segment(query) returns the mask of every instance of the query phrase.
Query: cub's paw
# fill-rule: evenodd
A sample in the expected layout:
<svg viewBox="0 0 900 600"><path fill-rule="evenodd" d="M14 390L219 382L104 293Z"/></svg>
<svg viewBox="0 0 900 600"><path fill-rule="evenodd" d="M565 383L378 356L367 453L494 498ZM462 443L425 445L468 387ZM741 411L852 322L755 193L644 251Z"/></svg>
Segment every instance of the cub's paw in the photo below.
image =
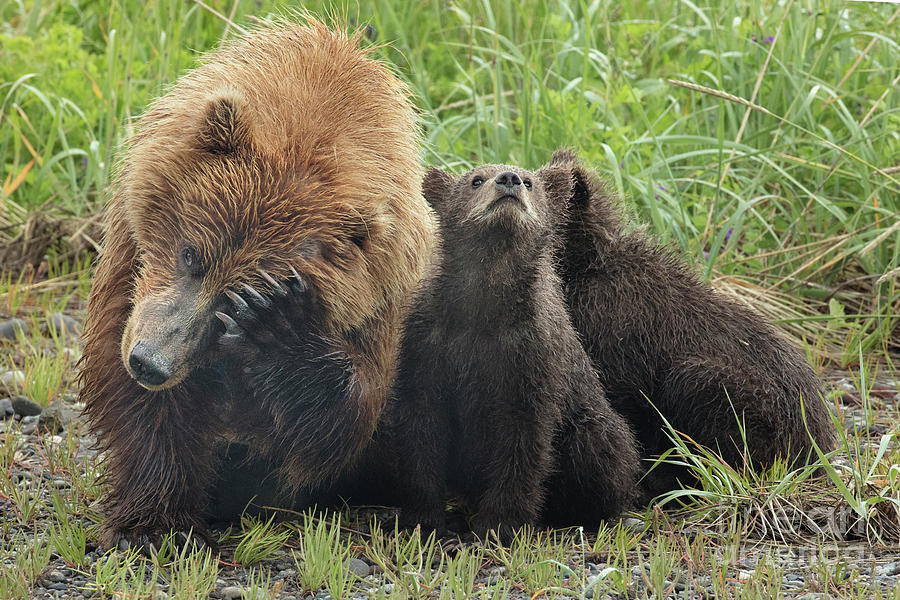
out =
<svg viewBox="0 0 900 600"><path fill-rule="evenodd" d="M472 526L473 533L479 538L482 543L487 543L491 541L499 541L502 546L509 546L515 539L516 535L524 525L524 523L517 524L497 518L483 517L478 516L475 520Z"/></svg>
<svg viewBox="0 0 900 600"><path fill-rule="evenodd" d="M214 553L218 552L217 545L206 531L184 530L170 531L166 533L160 532L153 533L145 532L117 530L106 532L101 536L101 546L107 549L116 549L123 552L136 550L143 555L151 557L161 554L166 555L178 551L203 551L208 549Z"/></svg>
<svg viewBox="0 0 900 600"><path fill-rule="evenodd" d="M427 536L434 532L438 538L445 536L448 532L446 525L446 519L443 510L435 510L401 510L398 515L398 525L401 529L410 530L420 527L423 535Z"/></svg>
<svg viewBox="0 0 900 600"><path fill-rule="evenodd" d="M311 289L307 282L292 268L293 276L285 282L277 282L265 270L258 270L271 289L265 295L246 283L240 293L228 289L225 293L232 305L227 311L216 311L216 317L223 323L225 330L219 340L221 346L247 363L260 354L271 355L295 348L302 342L313 305Z"/></svg>

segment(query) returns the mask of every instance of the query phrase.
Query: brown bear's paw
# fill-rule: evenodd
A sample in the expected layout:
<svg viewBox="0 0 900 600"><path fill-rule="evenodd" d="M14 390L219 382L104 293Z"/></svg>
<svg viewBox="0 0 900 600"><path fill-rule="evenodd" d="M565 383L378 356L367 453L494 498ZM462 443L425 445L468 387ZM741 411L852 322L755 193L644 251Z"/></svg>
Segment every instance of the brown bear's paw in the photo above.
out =
<svg viewBox="0 0 900 600"><path fill-rule="evenodd" d="M115 549L125 552L136 549L143 555L151 557L163 552L186 548L198 551L209 549L214 553L218 552L217 545L205 529L170 530L169 532L151 532L147 531L114 529L102 532L100 538L101 546L105 549Z"/></svg>
<svg viewBox="0 0 900 600"><path fill-rule="evenodd" d="M239 357L244 364L252 363L254 358L264 354L270 358L281 353L289 354L304 343L313 304L313 295L310 287L304 279L294 271L294 276L287 281L279 283L264 271L260 270L260 274L269 284L271 291L264 295L246 283L240 293L229 290L225 292L232 304L232 308L228 313L217 311L216 315L224 325L225 331L220 338L220 345L228 352Z"/></svg>

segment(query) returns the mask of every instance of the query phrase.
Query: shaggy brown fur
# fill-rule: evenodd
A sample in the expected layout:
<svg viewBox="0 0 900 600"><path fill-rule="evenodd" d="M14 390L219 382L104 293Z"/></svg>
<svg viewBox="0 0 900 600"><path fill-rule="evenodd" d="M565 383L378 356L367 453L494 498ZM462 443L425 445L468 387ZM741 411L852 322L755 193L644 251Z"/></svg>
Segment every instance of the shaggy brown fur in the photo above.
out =
<svg viewBox="0 0 900 600"><path fill-rule="evenodd" d="M593 523L618 514L631 498L639 466L634 438L622 417L613 411L568 318L559 281L552 268L552 225L544 187L570 187L571 179L567 170L539 176L517 168L486 164L456 179L434 168L426 175L423 192L440 216L444 255L420 288L405 327L395 395L389 400L372 449L400 480L390 482L406 521L442 529L445 503L452 492L459 493L469 507L478 510L473 529L480 534L495 528L507 540L515 528L528 523Z"/></svg>
<svg viewBox="0 0 900 600"><path fill-rule="evenodd" d="M625 232L613 200L599 180L579 163L573 152L561 151L554 156L548 168L568 167L576 183L568 198L558 266L572 320L597 370L613 406L627 418L637 434L645 457L657 456L671 446L657 410L678 430L702 445L718 450L733 466L742 463L744 451L738 420L743 424L750 456L756 463L770 463L777 456L805 459L813 448L800 411L804 411L811 435L824 450L833 447L833 428L820 396L822 387L801 354L758 314L717 294L673 253L639 232ZM646 495L654 495L676 485L677 471L666 467L654 470L645 480Z"/></svg>
<svg viewBox="0 0 900 600"><path fill-rule="evenodd" d="M103 543L146 541L170 528L201 530L206 487L214 471L213 445L223 436L250 439L280 465L281 478L291 487L318 483L339 473L369 441L393 378L403 307L426 267L434 230L433 216L422 197L415 118L402 83L360 47L360 34L336 33L310 18L304 26L286 23L263 29L209 56L207 62L182 78L147 110L127 147L106 217L105 242L91 293L81 370L82 398L106 458Z"/></svg>

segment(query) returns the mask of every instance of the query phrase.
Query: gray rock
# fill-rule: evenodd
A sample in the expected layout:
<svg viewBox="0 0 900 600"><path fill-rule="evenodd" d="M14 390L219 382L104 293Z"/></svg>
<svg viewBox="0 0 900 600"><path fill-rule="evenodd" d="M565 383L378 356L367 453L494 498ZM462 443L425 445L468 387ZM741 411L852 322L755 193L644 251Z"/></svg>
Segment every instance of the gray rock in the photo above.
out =
<svg viewBox="0 0 900 600"><path fill-rule="evenodd" d="M70 406L58 400L50 403L40 414L38 426L42 432L45 430L55 434L63 430L74 420L78 418L79 412Z"/></svg>
<svg viewBox="0 0 900 600"><path fill-rule="evenodd" d="M59 312L58 312L51 315L48 322L58 334L65 334L77 337L81 332L81 324L75 319L69 316Z"/></svg>
<svg viewBox="0 0 900 600"><path fill-rule="evenodd" d="M8 393L12 394L18 388L24 384L25 377L23 372L18 370L10 370L0 374L0 390L7 390Z"/></svg>
<svg viewBox="0 0 900 600"><path fill-rule="evenodd" d="M30 435L34 433L37 427L38 417L36 414L31 416L23 417L21 421L21 425L20 430L22 434L26 435Z"/></svg>
<svg viewBox="0 0 900 600"><path fill-rule="evenodd" d="M12 403L10 398L2 398L0 401L0 419L6 419L12 417L15 413Z"/></svg>
<svg viewBox="0 0 900 600"><path fill-rule="evenodd" d="M634 518L627 518L623 520L623 525L628 529L635 533L643 534L645 528L645 524L642 519Z"/></svg>
<svg viewBox="0 0 900 600"><path fill-rule="evenodd" d="M40 415L42 411L42 407L37 403L24 396L16 396L11 399L11 404L15 413L23 417L35 416Z"/></svg>
<svg viewBox="0 0 900 600"><path fill-rule="evenodd" d="M18 318L14 318L0 323L0 338L15 340L18 332L20 331L23 335L27 333L28 327L26 322Z"/></svg>
<svg viewBox="0 0 900 600"><path fill-rule="evenodd" d="M44 578L47 582L56 583L62 582L66 580L66 576L60 571L56 569L53 569L46 574Z"/></svg>
<svg viewBox="0 0 900 600"><path fill-rule="evenodd" d="M229 586L221 590L221 594L224 599L229 600L235 600L241 598L243 593L240 587L233 586Z"/></svg>
<svg viewBox="0 0 900 600"><path fill-rule="evenodd" d="M370 573L369 565L360 559L351 557L346 560L343 567L351 574L361 577L367 577Z"/></svg>
<svg viewBox="0 0 900 600"><path fill-rule="evenodd" d="M900 561L893 561L886 564L875 567L873 574L877 576L895 576L900 574Z"/></svg>

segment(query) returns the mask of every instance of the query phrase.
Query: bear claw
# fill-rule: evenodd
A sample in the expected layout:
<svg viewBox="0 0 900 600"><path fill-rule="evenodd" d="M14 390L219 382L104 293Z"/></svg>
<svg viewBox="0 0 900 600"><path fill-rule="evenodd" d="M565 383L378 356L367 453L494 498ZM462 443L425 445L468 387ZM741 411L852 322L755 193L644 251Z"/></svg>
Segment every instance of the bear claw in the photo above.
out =
<svg viewBox="0 0 900 600"><path fill-rule="evenodd" d="M260 274L271 287L273 292L280 297L283 297L287 296L287 292L282 285L269 275L266 271L262 269L257 269Z"/></svg>
<svg viewBox="0 0 900 600"><path fill-rule="evenodd" d="M225 327L226 331L226 335L234 335L236 336L241 334L241 330L234 319L233 319L228 315L220 311L216 311L215 316L222 322Z"/></svg>
<svg viewBox="0 0 900 600"><path fill-rule="evenodd" d="M254 288L248 284L242 286L244 291L249 297L250 302L254 304L254 308L265 310L271 307L271 301L262 295Z"/></svg>

